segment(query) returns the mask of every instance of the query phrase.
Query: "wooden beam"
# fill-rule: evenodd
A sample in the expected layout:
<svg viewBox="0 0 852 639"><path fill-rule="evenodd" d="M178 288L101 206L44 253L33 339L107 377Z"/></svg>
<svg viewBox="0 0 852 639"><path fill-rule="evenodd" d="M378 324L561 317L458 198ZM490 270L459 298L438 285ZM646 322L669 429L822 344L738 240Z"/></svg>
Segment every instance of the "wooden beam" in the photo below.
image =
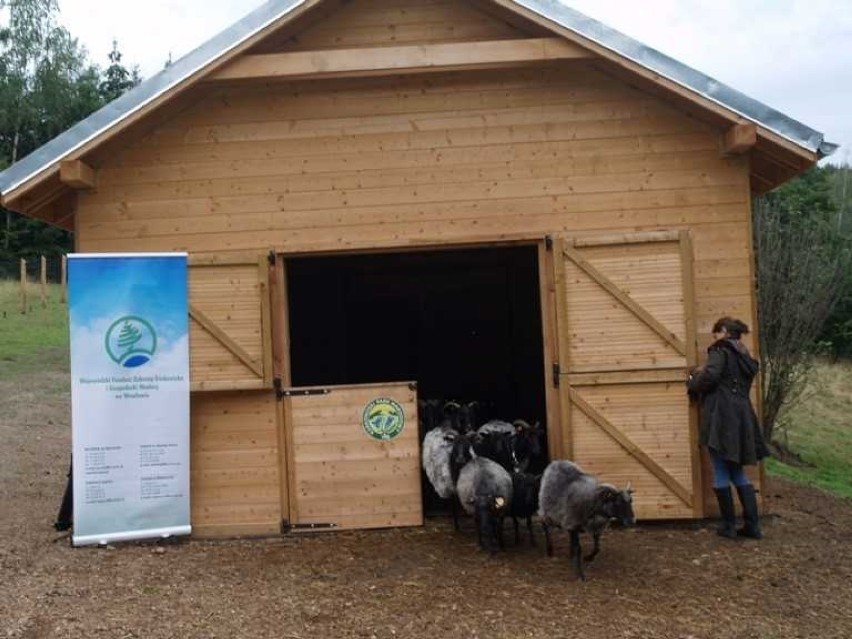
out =
<svg viewBox="0 0 852 639"><path fill-rule="evenodd" d="M555 37L473 42L296 52L245 56L206 78L207 81L316 77L321 78L377 76L403 73L430 72L474 68L478 69L568 59L582 59L592 57L588 51L562 38Z"/></svg>
<svg viewBox="0 0 852 639"><path fill-rule="evenodd" d="M47 223L73 232L73 222L77 207L77 192L65 188L63 192L55 195L53 199L43 204L38 209L26 209L23 213L27 216L42 220Z"/></svg>
<svg viewBox="0 0 852 639"><path fill-rule="evenodd" d="M683 368L666 368L664 369L651 369L605 372L581 373L569 373L564 376L571 387L588 386L613 385L658 383L685 383L687 376L687 371Z"/></svg>
<svg viewBox="0 0 852 639"><path fill-rule="evenodd" d="M574 248L566 244L563 248L563 254L625 307L680 354L686 356L687 352L686 344L619 287L590 263Z"/></svg>
<svg viewBox="0 0 852 639"><path fill-rule="evenodd" d="M97 184L97 172L81 160L65 160L60 163L60 181L65 185L77 190L91 190L96 188Z"/></svg>
<svg viewBox="0 0 852 639"><path fill-rule="evenodd" d="M590 404L583 399L577 391L572 388L569 392L571 401L591 420L602 430L606 433L680 499L688 506L692 506L693 498L689 491L685 488L673 477L624 433L615 426Z"/></svg>
<svg viewBox="0 0 852 639"><path fill-rule="evenodd" d="M189 315L194 320L226 348L230 352L255 374L260 378L264 378L264 372L262 367L262 363L258 362L250 355L238 344L225 333L218 325L194 304L189 303ZM263 380L260 387L265 387Z"/></svg>
<svg viewBox="0 0 852 639"><path fill-rule="evenodd" d="M757 126L752 123L745 123L743 124L737 124L729 128L724 136L723 143L723 155L728 156L739 155L745 153L754 148L757 143Z"/></svg>

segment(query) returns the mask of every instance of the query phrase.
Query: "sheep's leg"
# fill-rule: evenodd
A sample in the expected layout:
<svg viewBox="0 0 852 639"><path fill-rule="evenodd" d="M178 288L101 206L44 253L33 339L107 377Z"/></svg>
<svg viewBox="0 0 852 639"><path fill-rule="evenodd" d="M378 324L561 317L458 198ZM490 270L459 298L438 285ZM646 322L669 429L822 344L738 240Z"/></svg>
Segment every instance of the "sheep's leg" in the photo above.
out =
<svg viewBox="0 0 852 639"><path fill-rule="evenodd" d="M495 517L485 508L479 507L476 511L476 517L479 542L480 548L488 551L492 557L496 555L497 549L497 543L494 538L498 536L497 524L499 519Z"/></svg>
<svg viewBox="0 0 852 639"><path fill-rule="evenodd" d="M458 513L459 508L458 499L456 496L451 496L451 511L453 520L454 528L455 532L460 532L459 511Z"/></svg>
<svg viewBox="0 0 852 639"><path fill-rule="evenodd" d="M532 521L532 516L527 517L527 526L529 534L530 545L534 547L536 546Z"/></svg>
<svg viewBox="0 0 852 639"><path fill-rule="evenodd" d="M542 526L544 533L545 537L546 549L546 553L548 557L553 557L553 547L551 533L549 526L546 522L542 521Z"/></svg>
<svg viewBox="0 0 852 639"><path fill-rule="evenodd" d="M515 545L519 545L520 543L519 527L519 523L517 518L513 516L512 518L514 526L515 534Z"/></svg>
<svg viewBox="0 0 852 639"><path fill-rule="evenodd" d="M483 524L478 507L474 513L474 521L477 532L478 545L482 548L484 548L482 530L482 526Z"/></svg>
<svg viewBox="0 0 852 639"><path fill-rule="evenodd" d="M583 562L582 552L579 535L580 535L579 530L572 530L570 534L571 536L571 556L574 561L576 570L578 577L581 581L585 581L585 576L583 571L582 560Z"/></svg>
<svg viewBox="0 0 852 639"><path fill-rule="evenodd" d="M504 535L504 522L505 518L501 516L497 516L495 519L495 535L497 540L498 546L500 550L505 550Z"/></svg>
<svg viewBox="0 0 852 639"><path fill-rule="evenodd" d="M599 552L600 548L600 539L602 531L598 530L593 533L593 540L594 544L593 549L584 559L586 562L592 562Z"/></svg>

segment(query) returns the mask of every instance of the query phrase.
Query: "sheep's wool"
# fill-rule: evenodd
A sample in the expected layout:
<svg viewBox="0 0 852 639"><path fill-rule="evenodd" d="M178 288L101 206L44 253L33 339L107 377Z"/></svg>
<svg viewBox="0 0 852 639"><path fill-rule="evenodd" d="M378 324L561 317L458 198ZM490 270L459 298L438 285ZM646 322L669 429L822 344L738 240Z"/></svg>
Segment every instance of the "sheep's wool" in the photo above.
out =
<svg viewBox="0 0 852 639"><path fill-rule="evenodd" d="M450 427L442 427L431 430L427 433L423 441L422 454L422 465L426 475L439 497L449 499L454 496L456 492L450 469L450 460L454 442L457 433Z"/></svg>
<svg viewBox="0 0 852 639"><path fill-rule="evenodd" d="M505 469L494 461L484 457L477 457L468 462L460 472L457 487L460 502L465 511L474 515L476 496L486 496L495 498L495 505L498 498L504 501L497 507L510 506L513 489L512 478Z"/></svg>
<svg viewBox="0 0 852 639"><path fill-rule="evenodd" d="M595 491L599 484L596 478L583 472L580 467L570 461L553 461L546 469L543 476L539 496L539 515L545 523L555 525L567 530L579 529L585 525L588 514L588 506L594 499Z"/></svg>

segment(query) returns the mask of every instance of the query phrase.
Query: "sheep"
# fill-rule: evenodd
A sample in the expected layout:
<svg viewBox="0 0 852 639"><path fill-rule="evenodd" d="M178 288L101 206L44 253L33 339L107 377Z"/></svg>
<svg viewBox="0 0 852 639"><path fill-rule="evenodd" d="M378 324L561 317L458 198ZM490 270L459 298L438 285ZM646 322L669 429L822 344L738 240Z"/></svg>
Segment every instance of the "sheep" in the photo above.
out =
<svg viewBox="0 0 852 639"><path fill-rule="evenodd" d="M502 536L503 519L510 511L513 493L512 479L507 471L494 461L484 457L474 456L460 471L457 486L459 501L466 512L474 516L477 528L479 545L484 550L488 550L492 556L496 554L496 545L503 547Z"/></svg>
<svg viewBox="0 0 852 639"><path fill-rule="evenodd" d="M549 526L557 526L570 533L571 543L571 552L579 579L585 580L582 561L591 562L599 552L599 542L602 532L612 520L627 526L633 525L635 519L632 506L632 490L629 482L625 490L619 490L612 485L601 483L593 476L584 472L579 466L569 461L553 461L547 467L543 475L539 497L539 513L545 533L548 557L554 555ZM584 530L592 535L594 543L593 551L587 557L582 557L579 535Z"/></svg>
<svg viewBox="0 0 852 639"><path fill-rule="evenodd" d="M477 454L487 457L498 463L509 472L525 472L532 466L538 466L540 460L544 459L544 448L542 444L542 433L539 423L532 427L525 420L517 420L511 424L497 419L486 423L477 430L479 437L479 442L476 447Z"/></svg>
<svg viewBox="0 0 852 639"><path fill-rule="evenodd" d="M519 525L518 518L526 518L527 528L529 532L530 544L535 547L535 541L532 524L532 517L537 513L539 505L539 494L542 476L523 473L512 473L513 493L509 513L513 520L515 532L515 541L516 545L520 543Z"/></svg>
<svg viewBox="0 0 852 639"><path fill-rule="evenodd" d="M519 463L519 472L542 473L546 461L546 447L544 443L544 432L539 422L532 425L521 419L513 421L513 426L515 430L514 445L514 454Z"/></svg>
<svg viewBox="0 0 852 639"><path fill-rule="evenodd" d="M456 504L456 484L461 469L467 461L471 459L471 444L468 437L460 433L446 422L440 426L428 432L423 440L422 451L422 462L423 470L439 498L450 500L454 527L457 532L460 528L458 518L458 510Z"/></svg>

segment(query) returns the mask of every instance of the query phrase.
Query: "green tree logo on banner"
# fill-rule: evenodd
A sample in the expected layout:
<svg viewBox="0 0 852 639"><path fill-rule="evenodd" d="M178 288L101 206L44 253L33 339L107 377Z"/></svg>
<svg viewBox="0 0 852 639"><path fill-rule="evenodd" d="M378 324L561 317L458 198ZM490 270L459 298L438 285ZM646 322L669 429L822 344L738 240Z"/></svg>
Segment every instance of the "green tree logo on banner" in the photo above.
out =
<svg viewBox="0 0 852 639"><path fill-rule="evenodd" d="M157 335L152 325L145 319L135 316L125 316L115 321L108 330L105 337L105 346L108 356L116 363L126 368L135 368L148 363L153 357L157 347Z"/></svg>

